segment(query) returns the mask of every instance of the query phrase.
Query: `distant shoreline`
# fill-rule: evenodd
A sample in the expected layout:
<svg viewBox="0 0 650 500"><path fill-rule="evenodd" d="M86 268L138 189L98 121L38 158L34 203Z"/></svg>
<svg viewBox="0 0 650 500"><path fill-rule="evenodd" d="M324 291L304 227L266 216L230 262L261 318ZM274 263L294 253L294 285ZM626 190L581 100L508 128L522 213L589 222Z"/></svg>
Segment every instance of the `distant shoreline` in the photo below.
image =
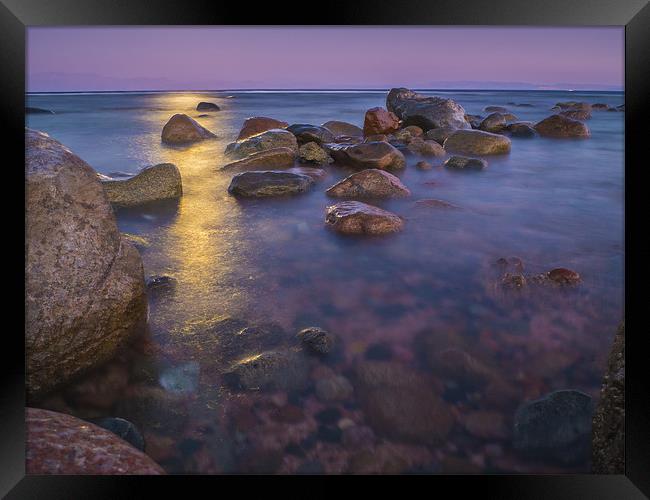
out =
<svg viewBox="0 0 650 500"><path fill-rule="evenodd" d="M323 93L387 93L390 89L385 89L213 89L191 90L105 90L49 91L26 92L25 95L78 95L101 94L154 94L177 93L181 94L206 93ZM414 88L413 90L421 92L516 92L524 93L531 92L565 93L570 92L578 93L607 94L624 94L625 90L608 90L556 89L474 89L464 88L460 89L444 88Z"/></svg>

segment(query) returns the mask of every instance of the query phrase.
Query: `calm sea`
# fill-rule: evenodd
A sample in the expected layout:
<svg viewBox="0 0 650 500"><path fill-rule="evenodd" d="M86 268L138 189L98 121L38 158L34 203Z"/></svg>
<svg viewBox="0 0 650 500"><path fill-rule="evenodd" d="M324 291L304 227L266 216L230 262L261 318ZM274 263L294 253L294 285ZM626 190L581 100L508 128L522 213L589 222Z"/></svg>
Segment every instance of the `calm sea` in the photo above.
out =
<svg viewBox="0 0 650 500"><path fill-rule="evenodd" d="M512 139L512 153L488 158L489 168L479 173L452 173L440 168L422 172L413 167L420 158L409 155L405 171L397 174L412 192L411 198L374 203L406 218L404 232L385 238L343 238L324 228L324 208L332 202L323 191L350 172L327 166L328 176L307 194L286 199L239 201L226 192L232 175L217 170L227 162L223 152L249 116L267 116L293 123L320 124L333 119L362 125L366 109L386 105L384 91L290 92L236 92L58 94L28 95L28 105L53 110L55 115L28 115L27 126L50 134L103 174L133 173L146 166L164 162L175 163L181 171L184 194L178 206L117 213L120 230L144 238L148 245L141 251L146 275L170 275L178 281L173 293L150 300L149 327L157 375L147 383L167 388L176 375L190 418L207 420L217 429L196 439L207 458L179 451L182 438L171 432L177 451L159 461L170 471L211 472L256 470L237 450L237 436L223 430L224 408L241 403L241 398L265 398L264 393L244 397L221 388L219 373L238 355L253 355L268 342L263 338L239 352L228 340L200 335L211 324L228 318L252 324L273 324L289 338L300 328L317 324L338 336L344 348L340 359L327 369L350 376L361 359L373 356L426 373L436 370L422 350L422 336L433 338L438 346L461 347L515 387L518 400L497 408L509 430L518 404L557 389L579 389L597 398L608 350L623 313L624 217L624 112L595 112L587 124L592 134L588 140ZM458 418L444 445L404 444L406 457L417 457L438 471L450 455L487 471L588 470L585 462L568 469L522 458L511 447L511 434L482 438L462 427L463 413L495 409L470 395L469 399L446 397ZM505 106L522 121L537 121L551 114L555 102L570 100L621 105L623 93L532 91L440 91L426 93L454 98L468 113L486 115L486 105ZM515 256L521 259L528 274L565 266L579 272L584 283L575 291L506 296L495 291L495 260ZM353 449L341 442L324 439L296 456L285 442L279 448L277 462L268 470L294 473L305 461L318 462L324 472L343 471L352 461ZM187 113L219 137L182 149L161 144L161 129L173 113ZM298 407L306 422L325 407L309 393L286 404ZM342 417L366 427L364 414L353 402L334 404ZM254 413L266 437L292 434L285 426L268 424L263 409ZM429 198L444 200L462 208L455 210L417 207L415 201ZM202 100L217 102L222 110L199 119L196 104ZM252 449L274 447L252 432L248 437ZM166 432L140 425L145 433L159 437ZM323 457L333 455L339 458L330 463Z"/></svg>

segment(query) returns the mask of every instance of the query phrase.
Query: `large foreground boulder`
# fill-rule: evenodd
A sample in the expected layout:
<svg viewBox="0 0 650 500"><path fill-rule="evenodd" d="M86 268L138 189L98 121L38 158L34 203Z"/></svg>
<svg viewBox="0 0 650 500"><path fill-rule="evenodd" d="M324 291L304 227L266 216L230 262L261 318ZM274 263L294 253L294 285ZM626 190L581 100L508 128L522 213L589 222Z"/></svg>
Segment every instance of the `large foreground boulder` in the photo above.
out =
<svg viewBox="0 0 650 500"><path fill-rule="evenodd" d="M42 409L26 408L26 431L25 466L27 474L44 474L141 475L155 475L164 474L163 469L146 455L113 433L89 422L67 415Z"/></svg>
<svg viewBox="0 0 650 500"><path fill-rule="evenodd" d="M296 151L290 148L284 147L276 148L264 150L251 154L240 160L225 165L219 170L228 171L238 171L283 168L293 167L296 157Z"/></svg>
<svg viewBox="0 0 650 500"><path fill-rule="evenodd" d="M343 165L361 169L375 168L384 170L387 169L401 169L405 167L406 163L405 159L402 153L389 143L382 141L372 141L359 144L326 144L325 149L335 161Z"/></svg>
<svg viewBox="0 0 650 500"><path fill-rule="evenodd" d="M122 207L130 207L152 202L170 199L176 199L182 196L182 182L179 170L174 164L164 163L142 169L136 176L123 180L107 180L102 182L109 201L115 206Z"/></svg>
<svg viewBox="0 0 650 500"><path fill-rule="evenodd" d="M622 323L615 337L613 346L609 356L607 370L600 393L600 399L593 419L592 438L592 472L596 474L624 474L625 466L625 457L624 453L625 443L625 327Z"/></svg>
<svg viewBox="0 0 650 500"><path fill-rule="evenodd" d="M297 155L298 149L298 143L294 134L286 130L280 129L272 129L243 140L228 144L225 151L227 155L237 159L244 158L249 155L263 151L282 147L292 149Z"/></svg>
<svg viewBox="0 0 650 500"><path fill-rule="evenodd" d="M534 125L535 130L542 136L554 138L586 138L590 137L590 132L588 127L580 121L559 114L550 116L546 118Z"/></svg>
<svg viewBox="0 0 650 500"><path fill-rule="evenodd" d="M385 171L377 169L368 169L353 174L342 180L328 189L326 192L329 196L345 198L380 198L403 197L410 196L411 192L397 177Z"/></svg>
<svg viewBox="0 0 650 500"><path fill-rule="evenodd" d="M403 122L403 126L416 125L426 131L433 128L451 127L462 129L470 128L469 124L465 119L465 110L455 101L438 97L431 97L422 95L405 88L392 88L389 93L386 101L387 109L397 115Z"/></svg>
<svg viewBox="0 0 650 500"><path fill-rule="evenodd" d="M185 114L174 114L163 128L161 138L164 143L176 145L179 144L186 144L195 142L210 138L217 137L213 133L203 127L197 122Z"/></svg>
<svg viewBox="0 0 650 500"><path fill-rule="evenodd" d="M509 138L502 135L476 130L458 130L450 135L444 142L444 148L449 152L473 155L489 155L510 153L511 147L511 142Z"/></svg>
<svg viewBox="0 0 650 500"><path fill-rule="evenodd" d="M325 220L327 225L331 227L338 232L345 234L357 234L376 235L393 233L400 231L403 227L403 222L401 218L395 214L377 207L360 202L354 201L346 201L327 207Z"/></svg>
<svg viewBox="0 0 650 500"><path fill-rule="evenodd" d="M40 394L66 382L79 373L109 359L146 321L147 309L142 262L138 251L120 235L110 203L94 170L64 146L41 132L26 130L27 225L26 230L27 255L26 270L26 319L25 338L27 369L27 389L29 394Z"/></svg>
<svg viewBox="0 0 650 500"><path fill-rule="evenodd" d="M241 129L237 138L237 141L243 140L266 131L273 129L285 129L289 124L286 122L266 117L251 117L246 119Z"/></svg>
<svg viewBox="0 0 650 500"><path fill-rule="evenodd" d="M249 171L234 176L228 189L231 194L244 197L266 197L292 195L305 192L314 184L314 179L310 176L293 172L273 171Z"/></svg>

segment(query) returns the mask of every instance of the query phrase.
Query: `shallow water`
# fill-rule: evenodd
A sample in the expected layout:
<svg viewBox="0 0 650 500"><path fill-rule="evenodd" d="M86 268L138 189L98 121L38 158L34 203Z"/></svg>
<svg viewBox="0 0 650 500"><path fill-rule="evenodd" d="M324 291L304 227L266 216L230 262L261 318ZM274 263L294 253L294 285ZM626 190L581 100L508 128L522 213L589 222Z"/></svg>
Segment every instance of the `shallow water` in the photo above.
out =
<svg viewBox="0 0 650 500"><path fill-rule="evenodd" d="M489 167L483 172L453 173L437 167L422 172L413 167L420 158L408 155L406 171L397 174L413 193L409 199L371 202L406 218L402 233L382 238L345 238L324 228L325 189L351 172L336 166L325 167L329 175L305 195L276 200L237 200L226 192L232 175L217 170L228 161L222 153L248 116L268 116L294 123L320 123L338 119L361 125L366 109L385 105L385 92L225 93L188 93L29 95L27 105L55 110L55 115L28 115L27 126L50 133L101 173L130 172L161 162L175 163L181 171L184 195L177 205L116 213L121 231L145 238L149 245L141 250L146 275L169 275L178 280L174 290L150 295L149 331L145 343L126 359L130 383L115 403L100 411L67 401L71 411L82 416L116 415L138 420L144 404L146 416L138 422L156 457L169 472L343 472L369 470L384 458L359 458L359 449L393 446L386 454L407 464L398 472L421 471L446 472L467 467L486 472L588 471L588 462L564 466L526 458L512 449L512 435L479 437L462 423L467 413L486 410L501 413L509 430L518 404L557 389L575 388L597 397L608 350L623 313L623 235L624 113L595 111L587 124L593 134L588 140L514 139L510 155L488 157ZM373 433L356 395L346 402L324 404L309 389L299 394L235 392L223 387L221 374L233 361L279 344L290 345L297 330L313 324L336 334L343 351L332 361L312 361L311 381L340 372L353 381L356 367L365 358L375 358L417 370L443 394L456 422L444 441L434 444L385 436L378 430L361 445L328 437L317 414L335 406L341 418ZM622 105L622 93L445 91L435 93L456 99L468 113L486 115L485 105L504 105L522 121L537 121L549 115L555 102L572 100ZM446 395L455 384L438 372L426 349L456 347L473 355L514 388L515 400L492 405L481 391L458 398ZM532 275L562 266L578 271L584 280L577 290L544 290L516 295L497 292L497 258L518 256ZM162 126L173 113L187 113L219 137L183 149L163 145L159 139ZM172 395L183 417L180 429L167 425L176 418L152 403L140 403L138 415L127 402L155 387ZM437 198L461 207L457 210L415 207L415 200ZM222 110L202 119L194 108L199 100L217 101ZM272 325L255 338L243 340L234 335L246 325ZM278 418L293 408L302 418ZM159 452L161 440L173 451ZM509 103L531 103L532 107L517 107Z"/></svg>

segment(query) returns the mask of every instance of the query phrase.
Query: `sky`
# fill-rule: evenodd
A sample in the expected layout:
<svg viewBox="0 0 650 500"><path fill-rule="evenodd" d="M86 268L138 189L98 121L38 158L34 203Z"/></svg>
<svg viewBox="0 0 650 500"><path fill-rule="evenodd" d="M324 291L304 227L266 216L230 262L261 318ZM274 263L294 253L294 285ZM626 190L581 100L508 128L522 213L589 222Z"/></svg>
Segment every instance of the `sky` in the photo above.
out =
<svg viewBox="0 0 650 500"><path fill-rule="evenodd" d="M624 82L624 28L612 27L329 27L300 28L292 27L30 27L27 31L27 92L77 91L287 89L384 89L397 86L414 88L567 89L622 90Z"/></svg>

